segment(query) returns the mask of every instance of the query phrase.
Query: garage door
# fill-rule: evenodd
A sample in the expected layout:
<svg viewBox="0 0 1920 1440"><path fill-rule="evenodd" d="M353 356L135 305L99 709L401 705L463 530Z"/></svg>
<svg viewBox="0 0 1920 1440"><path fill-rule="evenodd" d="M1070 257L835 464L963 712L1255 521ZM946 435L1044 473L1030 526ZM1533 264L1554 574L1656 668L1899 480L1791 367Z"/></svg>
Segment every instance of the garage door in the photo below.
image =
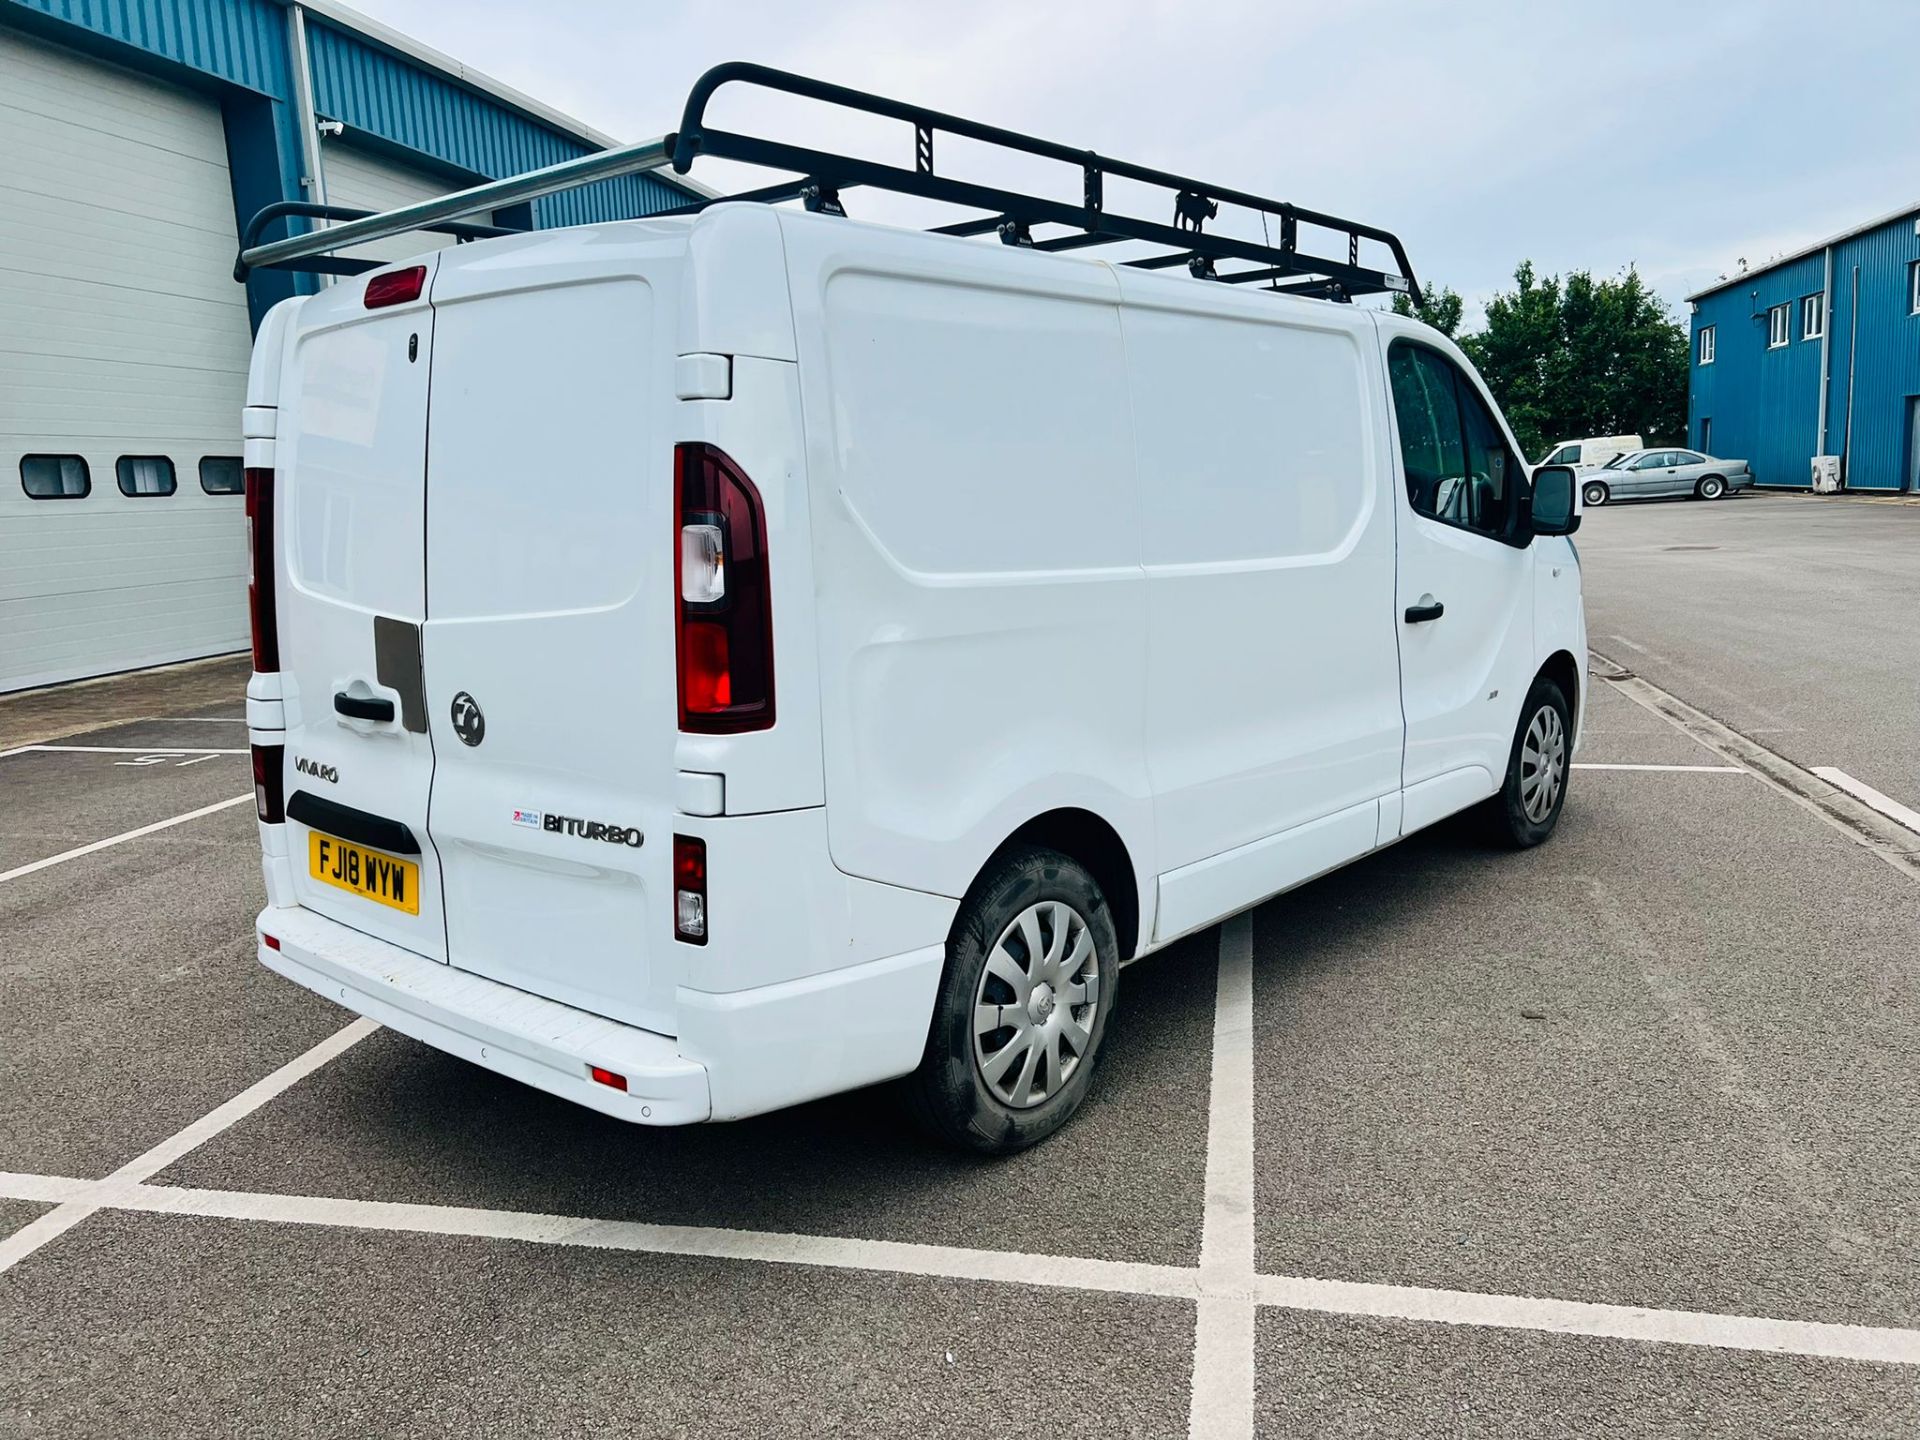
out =
<svg viewBox="0 0 1920 1440"><path fill-rule="evenodd" d="M327 199L330 204L378 212L439 197L478 182L445 178L396 163L340 140L328 140L323 148L323 169ZM348 257L396 261L450 244L450 236L417 231L341 251ZM477 223L486 223L486 215L471 217Z"/></svg>
<svg viewBox="0 0 1920 1440"><path fill-rule="evenodd" d="M238 475L238 426L250 341L245 295L231 277L236 230L220 111L214 101L0 30L0 691L243 648L247 642L244 515Z"/></svg>

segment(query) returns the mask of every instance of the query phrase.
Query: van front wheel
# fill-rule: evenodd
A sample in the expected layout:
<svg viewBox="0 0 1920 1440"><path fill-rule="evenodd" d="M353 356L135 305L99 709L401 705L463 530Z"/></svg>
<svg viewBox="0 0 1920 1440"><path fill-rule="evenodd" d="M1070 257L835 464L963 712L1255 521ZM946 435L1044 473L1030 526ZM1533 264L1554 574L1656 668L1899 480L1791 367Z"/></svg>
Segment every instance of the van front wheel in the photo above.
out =
<svg viewBox="0 0 1920 1440"><path fill-rule="evenodd" d="M1088 1090L1118 983L1118 945L1107 902L1091 876L1071 858L1050 849L1023 847L1005 852L973 886L951 930L944 973L921 1066L906 1082L908 1106L924 1129L949 1145L982 1153L1006 1154L1031 1146L1057 1129L1077 1110Z"/></svg>
<svg viewBox="0 0 1920 1440"><path fill-rule="evenodd" d="M1523 705L1502 790L1487 805L1497 835L1515 847L1526 848L1540 843L1553 833L1564 805L1571 757L1571 712L1565 696L1555 682L1543 676L1534 682Z"/></svg>

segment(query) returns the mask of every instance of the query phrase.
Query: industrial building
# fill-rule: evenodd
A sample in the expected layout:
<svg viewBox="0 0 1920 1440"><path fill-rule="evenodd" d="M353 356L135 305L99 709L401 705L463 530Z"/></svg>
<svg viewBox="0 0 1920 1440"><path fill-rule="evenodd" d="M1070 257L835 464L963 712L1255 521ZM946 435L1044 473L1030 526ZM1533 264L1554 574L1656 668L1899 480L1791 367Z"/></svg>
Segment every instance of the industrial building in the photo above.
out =
<svg viewBox="0 0 1920 1440"><path fill-rule="evenodd" d="M1808 488L1820 456L1848 491L1920 492L1920 206L1915 204L1692 294L1692 355L1689 412L1691 445L1710 454L1749 459L1759 484Z"/></svg>
<svg viewBox="0 0 1920 1440"><path fill-rule="evenodd" d="M257 271L244 288L232 279L240 225L265 204L294 199L378 210L608 148L615 141L329 0L0 0L0 692L245 648L247 636L239 426L252 327L274 301L318 283L310 276ZM524 228L651 215L707 192L678 178L647 173L603 182L493 214L494 225ZM450 243L437 236L382 242L377 258Z"/></svg>

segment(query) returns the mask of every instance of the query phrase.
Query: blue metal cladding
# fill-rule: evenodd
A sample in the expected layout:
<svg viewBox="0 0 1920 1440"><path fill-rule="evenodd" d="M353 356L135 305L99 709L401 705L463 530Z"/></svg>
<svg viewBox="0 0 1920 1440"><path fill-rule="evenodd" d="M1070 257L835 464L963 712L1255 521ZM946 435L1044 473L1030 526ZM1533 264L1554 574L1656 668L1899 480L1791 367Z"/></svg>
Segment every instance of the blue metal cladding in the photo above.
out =
<svg viewBox="0 0 1920 1440"><path fill-rule="evenodd" d="M12 9L67 23L90 36L124 46L152 59L175 64L279 99L289 93L289 52L283 7L263 0L0 0L0 11Z"/></svg>
<svg viewBox="0 0 1920 1440"><path fill-rule="evenodd" d="M1914 233L1919 211L1835 246L1834 259L1834 375L1828 399L1829 441L1833 454L1848 446L1847 484L1850 489L1898 490L1910 470L1908 402L1920 397L1920 316L1912 313L1910 265L1920 260L1920 234ZM1854 353L1853 424L1850 438L1847 431L1847 358L1850 347ZM1857 328L1852 305L1853 271L1860 269Z"/></svg>
<svg viewBox="0 0 1920 1440"><path fill-rule="evenodd" d="M1817 254L1746 279L1699 302L1694 319L1689 433L1692 444L1724 458L1747 458L1759 483L1774 485L1809 484L1809 460L1816 448L1821 341L1805 338L1801 300L1823 289L1823 256ZM1782 304L1788 307L1788 339L1784 346L1769 347L1769 311ZM1715 360L1701 365L1699 331L1710 324L1715 332ZM1702 433L1711 420L1710 442Z"/></svg>
<svg viewBox="0 0 1920 1440"><path fill-rule="evenodd" d="M441 166L474 177L491 179L517 174L593 152L594 148L320 20L309 12L307 32L317 112ZM650 176L635 174L535 201L534 222L541 227L638 217L686 203L688 195Z"/></svg>
<svg viewBox="0 0 1920 1440"><path fill-rule="evenodd" d="M1760 484L1804 487L1810 483L1810 459L1815 453L1846 454L1846 486L1858 490L1898 490L1911 469L1909 404L1920 398L1920 317L1911 313L1910 265L1920 259L1919 211L1833 245L1832 291L1826 314L1828 385L1824 453L1820 449L1821 341L1806 338L1802 300L1826 284L1826 249L1746 277L1697 301L1693 318L1689 406L1691 443L1723 456L1749 459ZM1789 306L1789 341L1784 347L1768 347L1768 310L1783 303ZM1700 332L1711 325L1715 332L1715 362L1700 365ZM1851 436L1847 429L1851 354L1853 418ZM1860 274L1857 324L1853 295L1855 266Z"/></svg>

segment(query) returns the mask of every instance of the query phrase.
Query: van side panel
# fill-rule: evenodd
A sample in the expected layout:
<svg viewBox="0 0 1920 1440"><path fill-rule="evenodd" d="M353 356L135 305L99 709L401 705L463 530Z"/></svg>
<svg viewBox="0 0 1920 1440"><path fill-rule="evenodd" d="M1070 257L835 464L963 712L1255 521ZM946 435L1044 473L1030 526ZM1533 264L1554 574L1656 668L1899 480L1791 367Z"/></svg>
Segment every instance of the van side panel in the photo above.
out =
<svg viewBox="0 0 1920 1440"><path fill-rule="evenodd" d="M1244 906L1373 848L1375 800L1398 789L1403 735L1394 616L1394 526L1390 468L1377 440L1384 427L1369 364L1375 338L1365 316L1320 303L1226 292L1180 280L1122 272L1122 308L1141 475L1142 550L1148 582L1147 736L1162 875L1159 940ZM1300 843L1272 843L1292 831Z"/></svg>
<svg viewBox="0 0 1920 1440"><path fill-rule="evenodd" d="M1060 806L1088 809L1112 824L1130 850L1142 899L1151 895L1151 810L1143 744L1145 611L1125 362L1111 272L1105 267L793 214L783 217L800 356L814 544L822 723L832 857L848 873L959 897L995 847L1028 819Z"/></svg>

